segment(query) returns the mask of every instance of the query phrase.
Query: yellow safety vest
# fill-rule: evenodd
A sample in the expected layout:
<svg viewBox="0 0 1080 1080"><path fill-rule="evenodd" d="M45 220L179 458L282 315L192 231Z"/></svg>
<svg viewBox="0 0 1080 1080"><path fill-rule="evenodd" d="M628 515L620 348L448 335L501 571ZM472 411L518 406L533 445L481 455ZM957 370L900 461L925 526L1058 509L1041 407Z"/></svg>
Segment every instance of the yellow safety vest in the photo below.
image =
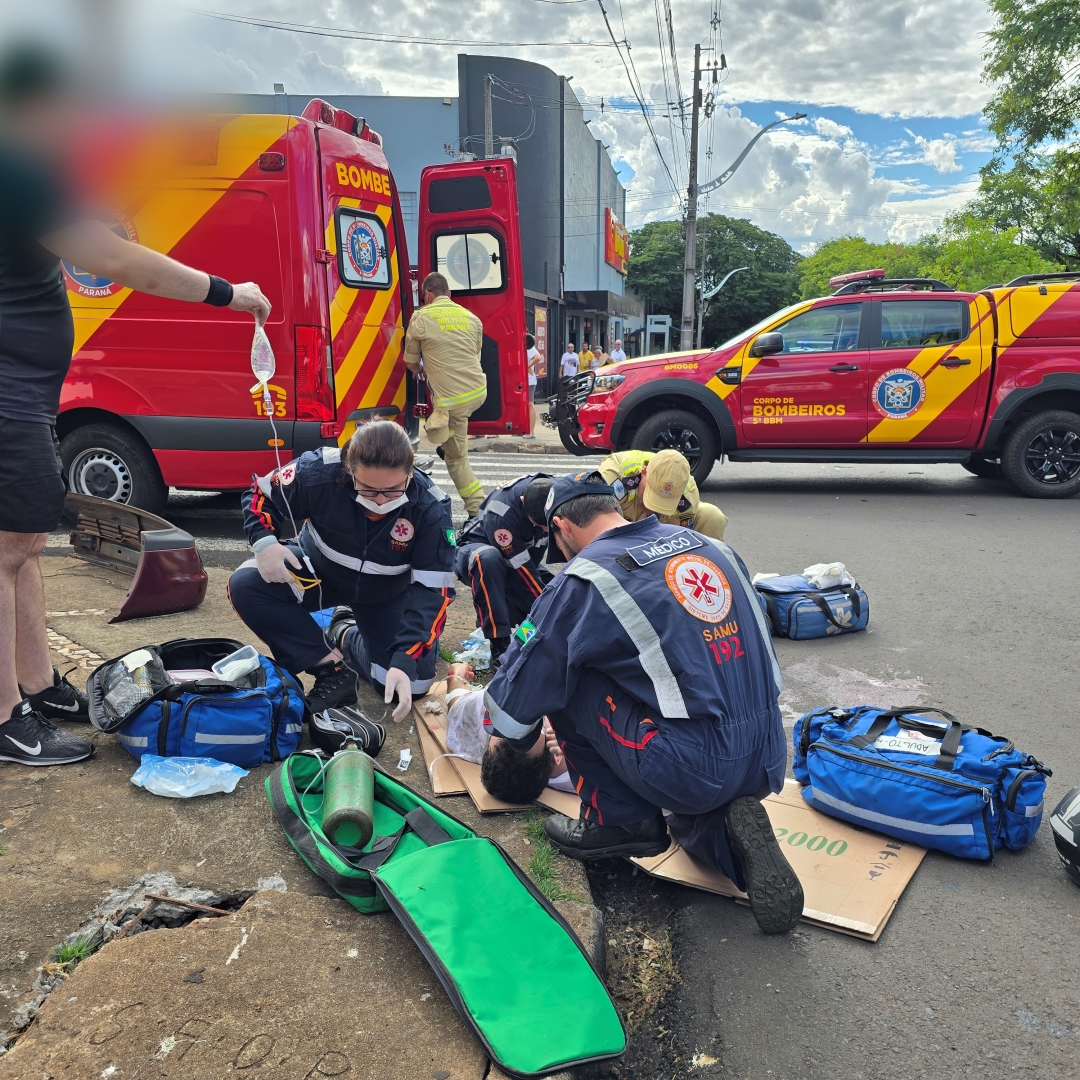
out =
<svg viewBox="0 0 1080 1080"><path fill-rule="evenodd" d="M424 371L430 390L430 403L436 408L452 411L471 411L486 397L486 377L480 365L483 330L481 321L471 312L446 297L442 297L417 310L412 317L406 335L405 352L408 362L417 363L422 357Z"/></svg>

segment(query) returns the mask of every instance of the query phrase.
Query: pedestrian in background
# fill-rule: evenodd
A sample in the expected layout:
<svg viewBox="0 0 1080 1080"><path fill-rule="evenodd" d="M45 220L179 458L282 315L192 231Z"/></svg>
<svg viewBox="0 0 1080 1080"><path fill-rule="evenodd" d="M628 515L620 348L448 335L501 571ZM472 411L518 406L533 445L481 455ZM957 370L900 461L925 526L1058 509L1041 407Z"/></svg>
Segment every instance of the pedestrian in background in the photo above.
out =
<svg viewBox="0 0 1080 1080"><path fill-rule="evenodd" d="M525 339L527 354L528 378L528 397L529 429L524 438L535 439L535 430L537 415L534 400L538 378L537 370L540 354L535 344L535 337L527 332Z"/></svg>
<svg viewBox="0 0 1080 1080"><path fill-rule="evenodd" d="M623 349L623 344L621 339L615 340L615 346L610 355L610 359L611 363L619 363L624 362L627 358L626 354Z"/></svg>
<svg viewBox="0 0 1080 1080"><path fill-rule="evenodd" d="M592 370L592 363L594 356L590 348L590 342L586 340L579 356L579 372L586 372Z"/></svg>
<svg viewBox="0 0 1080 1080"><path fill-rule="evenodd" d="M575 348L575 344L572 340L567 347L567 351L561 356L560 367L562 377L569 377L577 374L579 369L579 358Z"/></svg>
<svg viewBox="0 0 1080 1080"><path fill-rule="evenodd" d="M598 348L598 352L595 354L590 366L594 372L598 370L602 367L610 363L610 358L601 345Z"/></svg>
<svg viewBox="0 0 1080 1080"><path fill-rule="evenodd" d="M476 315L451 300L448 282L441 273L429 273L420 288L423 306L414 314L406 333L405 364L415 374L423 373L427 379L433 411L426 421L426 436L437 446L469 516L476 514L484 497L482 486L473 471L468 458L468 418L486 401L487 389L486 377L481 366L482 324Z"/></svg>
<svg viewBox="0 0 1080 1080"><path fill-rule="evenodd" d="M38 560L49 535L61 522L66 493L55 427L62 387L70 366L74 340L73 320L60 260L129 288L160 296L252 313L260 325L270 315L270 304L255 283L234 285L121 237L65 197L58 160L71 136L69 123L76 94L57 58L34 45L12 47L0 60L0 460L4 461L0 482L0 760L40 766L70 763L90 757L94 745L58 729L52 720L89 721L88 698L53 668L46 628L44 585Z"/></svg>

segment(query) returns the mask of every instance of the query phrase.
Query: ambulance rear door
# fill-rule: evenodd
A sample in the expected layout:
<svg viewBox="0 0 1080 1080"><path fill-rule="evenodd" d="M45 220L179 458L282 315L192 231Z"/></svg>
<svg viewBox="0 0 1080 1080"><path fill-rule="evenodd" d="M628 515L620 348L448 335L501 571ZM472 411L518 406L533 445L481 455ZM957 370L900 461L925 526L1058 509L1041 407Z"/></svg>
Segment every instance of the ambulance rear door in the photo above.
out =
<svg viewBox="0 0 1080 1080"><path fill-rule="evenodd" d="M452 299L477 315L483 323L482 366L487 377L487 401L470 417L469 432L476 434L525 433L528 429L528 388L525 336L526 330L519 236L515 162L510 157L443 164L423 169L421 178L418 231L418 282L434 270L448 278Z"/></svg>
<svg viewBox="0 0 1080 1080"><path fill-rule="evenodd" d="M298 348L298 403L306 396L300 392L300 381L309 370L313 384L307 393L315 413L326 391L321 383L325 370L318 357L329 350L338 444L346 442L358 423L375 415L393 416L406 422L406 371L403 361L404 320L409 286L407 260L391 177L379 137L364 125L361 134L354 132L361 122L321 101L312 101L303 115L315 121L323 191L323 247L315 254L326 274L330 321L323 338L304 330L312 340L310 365L305 367Z"/></svg>

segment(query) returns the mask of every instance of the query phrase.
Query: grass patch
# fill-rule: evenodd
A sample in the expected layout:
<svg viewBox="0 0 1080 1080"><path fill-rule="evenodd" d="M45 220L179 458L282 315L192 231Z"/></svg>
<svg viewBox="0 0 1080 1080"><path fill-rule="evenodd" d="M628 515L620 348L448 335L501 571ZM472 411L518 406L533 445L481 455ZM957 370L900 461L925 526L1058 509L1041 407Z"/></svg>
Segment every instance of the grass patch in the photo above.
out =
<svg viewBox="0 0 1080 1080"><path fill-rule="evenodd" d="M634 1032L653 1011L679 978L675 968L671 938L667 929L654 928L650 931L631 924L618 929L609 926L608 939L609 981L619 1004L624 1009L629 1030Z"/></svg>
<svg viewBox="0 0 1080 1080"><path fill-rule="evenodd" d="M90 938L80 938L75 941L62 944L54 953L52 959L52 964L59 968L64 969L62 973L67 974L79 963L87 958L96 950Z"/></svg>
<svg viewBox="0 0 1080 1080"><path fill-rule="evenodd" d="M556 867L557 852L549 842L543 830L544 816L533 810L527 815L525 823L526 837L532 849L532 854L526 866L526 871L537 887L547 899L554 902L566 900L586 904L586 898L564 887L561 882Z"/></svg>
<svg viewBox="0 0 1080 1080"><path fill-rule="evenodd" d="M10 849L8 845L0 843L0 857L6 855Z"/></svg>
<svg viewBox="0 0 1080 1080"><path fill-rule="evenodd" d="M455 654L453 650L440 642L438 651L441 658L448 663L453 663Z"/></svg>

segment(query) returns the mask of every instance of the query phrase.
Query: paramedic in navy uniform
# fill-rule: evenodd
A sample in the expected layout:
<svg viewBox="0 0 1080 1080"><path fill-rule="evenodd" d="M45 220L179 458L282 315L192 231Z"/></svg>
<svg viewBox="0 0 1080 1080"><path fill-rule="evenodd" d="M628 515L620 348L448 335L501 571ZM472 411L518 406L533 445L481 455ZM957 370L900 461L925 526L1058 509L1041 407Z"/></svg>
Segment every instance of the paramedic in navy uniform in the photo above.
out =
<svg viewBox="0 0 1080 1080"><path fill-rule="evenodd" d="M752 911L765 933L786 933L800 920L803 904L802 887L780 850L760 798L783 787L787 745L777 702L783 681L757 598L741 559L721 541L648 517L630 524L622 516L612 490L596 472L556 480L546 504L550 546L558 545L570 562L547 587L516 634L484 698L493 734L482 764L482 779L496 788L505 763L507 784L493 795L515 798L524 757L534 759L540 774L551 767L541 721L547 715L583 805L577 821L558 814L545 821L545 832L559 850L576 859L657 855L669 847L668 826L687 850L717 867L747 891Z"/></svg>
<svg viewBox="0 0 1080 1080"><path fill-rule="evenodd" d="M245 624L267 643L277 661L292 672L307 671L317 679L307 698L312 713L356 701L356 672L364 676L391 701L396 696L395 722L408 715L414 693L425 694L434 678L439 636L454 595L454 538L449 497L414 466L412 446L403 428L392 421L376 420L359 427L345 446L311 451L254 482L243 498L245 530L255 555L232 575L228 586L231 602ZM326 637L310 612L340 604ZM298 539L279 543L279 534L291 525L286 501L297 524L303 523ZM315 575L301 560L307 556Z"/></svg>

